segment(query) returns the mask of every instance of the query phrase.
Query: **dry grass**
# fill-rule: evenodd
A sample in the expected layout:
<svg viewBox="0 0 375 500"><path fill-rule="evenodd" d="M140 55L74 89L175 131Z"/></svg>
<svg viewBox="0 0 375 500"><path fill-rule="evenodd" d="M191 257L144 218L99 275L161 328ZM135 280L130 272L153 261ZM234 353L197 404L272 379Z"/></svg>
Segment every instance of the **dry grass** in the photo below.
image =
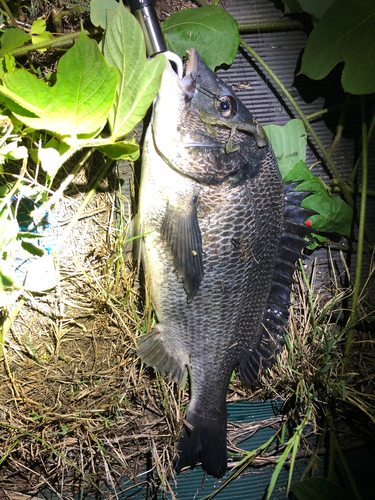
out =
<svg viewBox="0 0 375 500"><path fill-rule="evenodd" d="M315 268L313 264L310 279L298 273L298 281L294 289L294 297L286 343L278 357L278 361L261 381L267 395L275 395L291 403L291 411L297 423L311 403L311 424L316 432L320 433L322 422L332 410L331 405L335 405L336 418L340 419L355 411L356 419L368 416L362 431L371 433L375 428L375 344L373 328L375 318L373 304L368 303L366 297L366 288L375 271L374 263L370 270L369 278L363 288L357 312L357 318L354 325L349 324L352 291L351 287L344 289L340 286L339 276L335 274L329 290L315 289ZM347 333L351 326L355 327L354 338L347 367L344 367L344 352ZM349 269L346 270L348 282L351 283Z"/></svg>
<svg viewBox="0 0 375 500"><path fill-rule="evenodd" d="M63 498L84 491L115 490L124 474L135 483L145 481L144 466L152 463L148 481L166 473L170 467L174 443L180 431L180 410L182 394L150 372L143 370L135 354L137 336L149 328L152 318L149 302L141 296L144 292L134 286L134 269L124 259L118 244L119 238L114 210L114 193L104 185L101 193L97 193L66 240L58 256L61 279L60 287L51 293L35 296L23 307L5 341L6 354L1 361L0 376L0 449L2 466L0 470L0 491L34 494L46 488ZM81 203L84 193L64 199L58 208L60 221L69 221ZM82 178L76 184L83 185Z"/></svg>

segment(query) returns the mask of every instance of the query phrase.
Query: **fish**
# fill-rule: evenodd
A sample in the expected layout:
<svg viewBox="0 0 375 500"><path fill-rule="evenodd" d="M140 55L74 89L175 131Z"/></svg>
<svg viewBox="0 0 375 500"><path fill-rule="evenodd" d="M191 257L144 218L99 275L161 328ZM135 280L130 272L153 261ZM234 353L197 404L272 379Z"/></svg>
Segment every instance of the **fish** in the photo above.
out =
<svg viewBox="0 0 375 500"><path fill-rule="evenodd" d="M138 212L135 219L140 242L139 252L145 275L150 283L151 301L158 322L138 342L138 354L142 361L182 387L190 377L190 400L177 448L175 467L177 474L185 467L199 464L209 474L220 479L227 471L227 415L226 396L233 372L237 366L242 381L249 386L257 385L260 374L272 361L282 345L290 300L290 289L296 262L306 244L305 237L308 230L305 222L312 212L299 206L308 193L296 191L298 183L283 183L274 153L262 127L236 95L203 61L195 49L187 51L184 74L180 79L168 62L164 72L144 141Z"/></svg>

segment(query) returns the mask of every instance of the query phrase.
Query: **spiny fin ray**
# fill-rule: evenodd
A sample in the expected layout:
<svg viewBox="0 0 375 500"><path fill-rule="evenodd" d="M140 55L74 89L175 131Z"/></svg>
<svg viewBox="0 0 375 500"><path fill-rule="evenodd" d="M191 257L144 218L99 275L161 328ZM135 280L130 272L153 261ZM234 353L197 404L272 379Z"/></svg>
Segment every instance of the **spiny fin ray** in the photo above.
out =
<svg viewBox="0 0 375 500"><path fill-rule="evenodd" d="M301 182L285 182L284 186L285 212L284 211L283 231L281 237L276 266L269 296L257 344L253 349L246 354L239 364L239 370L242 381L249 386L256 385L260 374L273 363L276 355L280 350L284 342L284 331L289 317L290 293L290 287L293 282L293 275L296 268L295 263L301 256L301 252L308 244L304 238L311 231L305 223L308 218L317 213L301 206L302 201L312 193L308 191L294 191Z"/></svg>

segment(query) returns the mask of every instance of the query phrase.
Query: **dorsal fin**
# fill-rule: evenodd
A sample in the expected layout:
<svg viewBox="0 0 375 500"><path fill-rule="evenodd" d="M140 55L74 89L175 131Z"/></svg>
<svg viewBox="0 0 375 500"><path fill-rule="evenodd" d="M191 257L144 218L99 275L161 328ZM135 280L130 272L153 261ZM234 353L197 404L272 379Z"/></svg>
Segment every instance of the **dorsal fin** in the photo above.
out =
<svg viewBox="0 0 375 500"><path fill-rule="evenodd" d="M276 355L280 350L284 342L284 335L289 315L290 295L290 288L293 281L293 275L296 268L296 262L302 255L302 251L308 244L304 238L311 230L305 223L307 219L317 213L301 206L302 201L313 192L306 191L293 191L301 182L284 182L285 206L283 227L276 266L269 296L257 344L245 357L239 365L240 376L244 383L251 386L256 384L261 372L272 364Z"/></svg>

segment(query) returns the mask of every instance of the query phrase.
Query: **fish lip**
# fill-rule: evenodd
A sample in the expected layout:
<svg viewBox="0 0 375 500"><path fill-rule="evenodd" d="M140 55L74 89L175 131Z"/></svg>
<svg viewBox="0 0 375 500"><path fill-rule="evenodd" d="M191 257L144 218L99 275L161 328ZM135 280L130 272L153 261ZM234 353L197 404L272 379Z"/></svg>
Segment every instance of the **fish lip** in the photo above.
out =
<svg viewBox="0 0 375 500"><path fill-rule="evenodd" d="M189 100L193 97L196 87L196 82L198 70L199 60L199 55L197 51L193 48L189 50L188 49L187 53L184 70L184 77L177 82L180 88L186 95Z"/></svg>

